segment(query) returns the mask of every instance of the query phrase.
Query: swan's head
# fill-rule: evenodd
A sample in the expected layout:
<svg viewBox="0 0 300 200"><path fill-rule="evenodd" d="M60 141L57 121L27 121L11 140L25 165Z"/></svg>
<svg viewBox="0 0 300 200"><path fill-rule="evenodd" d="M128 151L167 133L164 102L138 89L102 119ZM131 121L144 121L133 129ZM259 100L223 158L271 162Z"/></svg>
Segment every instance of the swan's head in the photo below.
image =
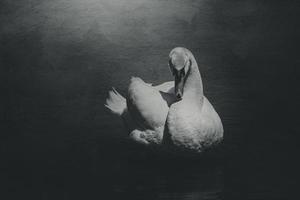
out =
<svg viewBox="0 0 300 200"><path fill-rule="evenodd" d="M185 48L181 47L176 47L170 52L169 57L169 66L172 73L175 79L175 94L178 99L181 99L183 95L184 85L190 69L191 65L190 55L189 51Z"/></svg>

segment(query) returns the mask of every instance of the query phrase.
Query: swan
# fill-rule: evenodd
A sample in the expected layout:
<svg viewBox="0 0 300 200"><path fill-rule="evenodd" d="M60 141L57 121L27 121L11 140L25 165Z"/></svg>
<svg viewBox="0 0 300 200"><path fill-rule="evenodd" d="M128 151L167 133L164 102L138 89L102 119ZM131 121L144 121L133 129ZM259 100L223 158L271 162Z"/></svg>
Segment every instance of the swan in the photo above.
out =
<svg viewBox="0 0 300 200"><path fill-rule="evenodd" d="M220 117L203 93L203 88L201 76L198 67L197 63L191 51L183 47L176 47L169 53L169 67L173 75L175 80L167 82L156 86L146 83L141 79L137 77L131 77L126 99L113 88L108 95L105 106L113 113L121 117L129 131L129 137L140 144L151 145L170 146L199 153L221 142L223 138L223 126Z"/></svg>

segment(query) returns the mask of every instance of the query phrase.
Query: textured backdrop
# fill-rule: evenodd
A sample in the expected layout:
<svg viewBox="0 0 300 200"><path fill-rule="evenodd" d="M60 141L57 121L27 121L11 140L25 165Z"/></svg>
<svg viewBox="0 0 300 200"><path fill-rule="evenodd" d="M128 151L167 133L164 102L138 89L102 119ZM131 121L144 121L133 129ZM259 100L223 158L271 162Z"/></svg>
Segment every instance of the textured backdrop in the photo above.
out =
<svg viewBox="0 0 300 200"><path fill-rule="evenodd" d="M154 0L24 0L17 1L0 0L0 75L3 92L1 110L1 151L4 155L1 162L4 182L7 186L6 192L12 198L28 196L48 199L86 197L101 199L102 194L97 193L104 190L129 197L136 196L139 189L123 189L117 186L129 184L118 179L123 175L114 176L118 167L127 169L133 166L124 165L126 158L123 154L130 151L134 152L126 142L126 133L118 119L107 112L103 105L108 91L112 85L125 95L130 76L139 76L146 81L156 84L172 79L167 64L169 51L176 46L184 46L193 52L199 65L204 84L204 91L221 117L224 125L226 154L237 156L236 163L247 163L245 169L230 163L222 173L221 190L232 199L240 194L252 197L287 197L295 184L291 178L294 164L286 155L291 156L290 152L296 152L298 127L299 90L297 82L299 78L299 51L297 46L299 31L299 3L295 1L202 0L196 1ZM141 185L150 188L158 183L151 178L156 172L146 170L145 175L153 182L149 185L138 182L131 183L133 188ZM142 200L150 193L157 199L164 190L152 188L151 192L141 189ZM136 179L140 176L135 174L125 180ZM103 182L99 181L95 176L105 177ZM165 186L174 181L167 179ZM182 181L191 179L181 177ZM171 190L169 198L174 197ZM237 190L233 196L232 190ZM283 173L280 177L274 176Z"/></svg>

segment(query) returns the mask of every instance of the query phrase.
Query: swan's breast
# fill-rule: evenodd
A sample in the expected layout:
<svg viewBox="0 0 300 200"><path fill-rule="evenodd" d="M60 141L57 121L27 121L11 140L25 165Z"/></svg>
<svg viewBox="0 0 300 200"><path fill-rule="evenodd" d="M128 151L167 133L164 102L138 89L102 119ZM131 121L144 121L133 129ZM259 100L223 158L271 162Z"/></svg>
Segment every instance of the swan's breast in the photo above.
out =
<svg viewBox="0 0 300 200"><path fill-rule="evenodd" d="M197 120L199 119L199 111L196 107L192 108L192 106L188 104L182 105L184 104L179 103L174 105L172 105L170 109L168 114L167 121L168 130L172 143L178 146L182 146L189 149L198 149L200 144L199 143L199 136L198 132L199 128L199 125Z"/></svg>
<svg viewBox="0 0 300 200"><path fill-rule="evenodd" d="M169 111L167 119L168 133L170 136L169 138L174 145L182 147L186 149L190 149L195 150L199 152L205 148L217 142L222 138L223 134L223 128L218 116L212 107L204 100L203 106L201 108L194 104L189 102L179 102L172 105Z"/></svg>

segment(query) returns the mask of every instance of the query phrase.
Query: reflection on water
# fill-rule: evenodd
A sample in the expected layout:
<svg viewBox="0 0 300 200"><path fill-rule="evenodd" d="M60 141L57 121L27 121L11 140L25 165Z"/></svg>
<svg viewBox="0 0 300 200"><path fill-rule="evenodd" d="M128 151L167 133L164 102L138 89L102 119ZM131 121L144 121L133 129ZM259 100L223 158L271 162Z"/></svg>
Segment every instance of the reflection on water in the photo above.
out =
<svg viewBox="0 0 300 200"><path fill-rule="evenodd" d="M223 184L223 169L219 166L211 164L207 165L207 164L194 163L182 161L170 162L155 160L151 163L144 163L141 165L130 163L127 167L128 170L123 171L120 173L126 173L123 180L114 186L114 190L121 196L126 195L129 197L133 195L137 199L219 199L222 194Z"/></svg>

